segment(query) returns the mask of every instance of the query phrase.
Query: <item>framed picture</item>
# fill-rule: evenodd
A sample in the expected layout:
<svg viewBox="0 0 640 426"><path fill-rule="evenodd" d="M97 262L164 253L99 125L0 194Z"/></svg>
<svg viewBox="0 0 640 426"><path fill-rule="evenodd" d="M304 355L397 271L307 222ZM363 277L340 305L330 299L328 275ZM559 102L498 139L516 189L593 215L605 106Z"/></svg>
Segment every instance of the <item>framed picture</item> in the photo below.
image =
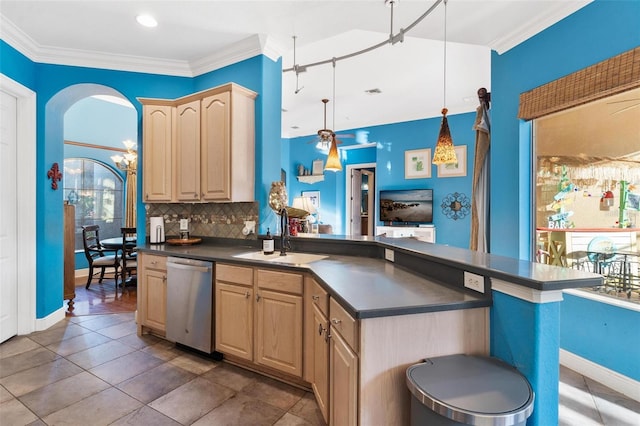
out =
<svg viewBox="0 0 640 426"><path fill-rule="evenodd" d="M438 166L438 177L462 177L467 175L467 145L462 145L460 146L456 146L454 147L456 154L457 159L457 163L451 164L442 164Z"/></svg>
<svg viewBox="0 0 640 426"><path fill-rule="evenodd" d="M411 150L405 151L405 179L431 178L431 149L419 149L417 150Z"/></svg>
<svg viewBox="0 0 640 426"><path fill-rule="evenodd" d="M304 197L308 197L315 208L318 210L320 209L320 191L302 191L301 194Z"/></svg>
<svg viewBox="0 0 640 426"><path fill-rule="evenodd" d="M323 160L319 159L312 162L312 175L322 175L324 172L324 164Z"/></svg>

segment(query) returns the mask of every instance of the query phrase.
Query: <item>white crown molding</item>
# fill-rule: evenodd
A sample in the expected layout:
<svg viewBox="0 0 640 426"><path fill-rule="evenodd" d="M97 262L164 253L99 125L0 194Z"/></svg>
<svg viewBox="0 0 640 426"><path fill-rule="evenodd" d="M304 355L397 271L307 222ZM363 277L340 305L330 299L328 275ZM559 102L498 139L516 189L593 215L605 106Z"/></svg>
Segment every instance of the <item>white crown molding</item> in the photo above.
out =
<svg viewBox="0 0 640 426"><path fill-rule="evenodd" d="M31 60L36 61L37 52L39 48L32 38L30 37L2 15L0 13L0 38Z"/></svg>
<svg viewBox="0 0 640 426"><path fill-rule="evenodd" d="M273 38L262 34L254 34L218 52L195 61L191 62L191 66L194 76L200 75L253 57L262 54L275 61L282 55L283 49Z"/></svg>
<svg viewBox="0 0 640 426"><path fill-rule="evenodd" d="M253 35L218 52L192 62L139 57L81 50L46 47L38 44L4 16L0 15L0 38L34 62L53 64L156 74L186 77L194 77L250 58L260 54L264 55L275 61L280 57L283 50L272 38L264 35Z"/></svg>
<svg viewBox="0 0 640 426"><path fill-rule="evenodd" d="M260 39L258 35L253 35L242 40L212 54L191 62L192 75L196 76L248 59L261 53Z"/></svg>
<svg viewBox="0 0 640 426"><path fill-rule="evenodd" d="M539 19L531 21L527 25L523 25L509 34L491 41L488 45L499 54L504 53L528 39L570 15L593 1L594 0L580 0L578 1L564 1L550 2L545 6L551 9L547 14Z"/></svg>
<svg viewBox="0 0 640 426"><path fill-rule="evenodd" d="M122 55L118 55L100 52L85 51L73 49L51 48L43 48L40 53L36 62L52 64L84 67L154 74L188 77L193 76L188 62L184 61L168 60Z"/></svg>

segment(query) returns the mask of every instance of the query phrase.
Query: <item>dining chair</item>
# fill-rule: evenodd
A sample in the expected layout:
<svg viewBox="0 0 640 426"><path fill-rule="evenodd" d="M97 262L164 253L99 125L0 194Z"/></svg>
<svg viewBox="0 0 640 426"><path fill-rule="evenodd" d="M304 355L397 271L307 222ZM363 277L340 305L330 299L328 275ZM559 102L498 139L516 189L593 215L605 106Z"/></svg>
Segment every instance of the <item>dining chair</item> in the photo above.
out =
<svg viewBox="0 0 640 426"><path fill-rule="evenodd" d="M91 283L94 275L94 268L100 268L100 272L99 283L102 283L105 273L106 268L114 268L116 292L117 293L118 278L120 263L119 258L116 251L103 248L100 243L99 230L99 225L87 225L82 227L83 243L85 255L89 264L89 273L87 282L85 288L89 289Z"/></svg>
<svg viewBox="0 0 640 426"><path fill-rule="evenodd" d="M603 275L604 279L604 291L617 292L621 285L622 273L622 264L621 260L617 255L617 248L614 242L609 237L595 237L588 242L587 251L587 256L594 266L594 272Z"/></svg>
<svg viewBox="0 0 640 426"><path fill-rule="evenodd" d="M136 238L137 232L135 227L121 227L122 239L122 246L120 255L122 283L123 289L126 288L127 282L131 283L134 276L137 277L137 254L134 249L135 247L135 243L131 241Z"/></svg>

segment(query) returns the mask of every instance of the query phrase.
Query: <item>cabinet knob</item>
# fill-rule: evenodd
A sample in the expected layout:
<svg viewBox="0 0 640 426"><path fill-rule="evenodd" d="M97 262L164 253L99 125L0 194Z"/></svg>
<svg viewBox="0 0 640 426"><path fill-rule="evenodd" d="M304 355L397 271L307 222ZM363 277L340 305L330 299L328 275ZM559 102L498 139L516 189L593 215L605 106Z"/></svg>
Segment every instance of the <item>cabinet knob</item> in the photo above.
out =
<svg viewBox="0 0 640 426"><path fill-rule="evenodd" d="M166 275L162 275L164 276L161 278L163 278L163 282L166 283L166 278L167 280Z"/></svg>
<svg viewBox="0 0 640 426"><path fill-rule="evenodd" d="M321 323L320 325L319 323L318 330L319 335L322 335L324 329Z"/></svg>
<svg viewBox="0 0 640 426"><path fill-rule="evenodd" d="M327 344L329 340L332 336L330 332L327 332L325 336L325 341Z"/></svg>
<svg viewBox="0 0 640 426"><path fill-rule="evenodd" d="M317 295L312 295L312 300L317 302L318 300L319 302L319 296Z"/></svg>
<svg viewBox="0 0 640 426"><path fill-rule="evenodd" d="M341 323L342 321L340 319L334 318L330 321L334 324L336 324L336 325Z"/></svg>
<svg viewBox="0 0 640 426"><path fill-rule="evenodd" d="M194 193L194 198L198 198L198 193Z"/></svg>
<svg viewBox="0 0 640 426"><path fill-rule="evenodd" d="M259 302L261 298L261 297L258 293L256 296L256 301Z"/></svg>
<svg viewBox="0 0 640 426"><path fill-rule="evenodd" d="M248 299L250 297L250 293L247 291L246 290L245 297L246 298Z"/></svg>

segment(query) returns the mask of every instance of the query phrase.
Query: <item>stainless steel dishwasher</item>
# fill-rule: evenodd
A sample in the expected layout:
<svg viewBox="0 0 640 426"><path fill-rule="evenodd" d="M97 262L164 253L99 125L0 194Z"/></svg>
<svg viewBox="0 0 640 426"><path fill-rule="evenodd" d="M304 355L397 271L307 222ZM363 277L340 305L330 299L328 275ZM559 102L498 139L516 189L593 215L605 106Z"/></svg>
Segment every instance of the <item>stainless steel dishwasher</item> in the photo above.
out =
<svg viewBox="0 0 640 426"><path fill-rule="evenodd" d="M173 257L167 257L167 310L166 333L167 339L210 354L213 350L214 341L213 334L213 323L214 319L213 310L213 262Z"/></svg>

